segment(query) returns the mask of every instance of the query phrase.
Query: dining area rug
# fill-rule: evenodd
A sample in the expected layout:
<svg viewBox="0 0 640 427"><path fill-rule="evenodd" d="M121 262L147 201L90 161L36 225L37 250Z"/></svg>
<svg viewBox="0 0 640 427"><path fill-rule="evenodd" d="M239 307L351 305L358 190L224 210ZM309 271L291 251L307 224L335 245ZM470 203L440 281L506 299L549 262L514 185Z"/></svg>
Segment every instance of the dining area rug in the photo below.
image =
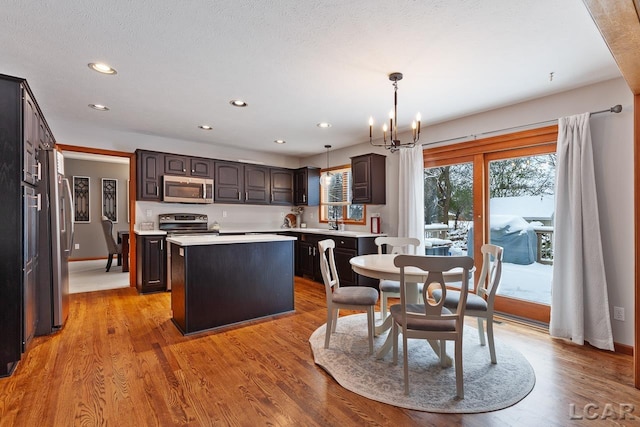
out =
<svg viewBox="0 0 640 427"><path fill-rule="evenodd" d="M495 339L497 364L491 365L488 346L480 346L477 329L465 325L463 342L464 400L456 397L455 371L453 367L442 367L437 356L425 339L408 339L409 355L409 376L410 392L408 396L404 394L404 382L402 346L402 337L399 337L398 365L393 365L392 349L382 360L377 360L375 355L386 339L386 332L374 339L374 355L368 355L368 347L366 313L339 317L336 331L331 337L329 349L324 348L326 323L314 331L309 339L315 362L327 372L343 387L357 394L373 400L408 409L441 413L476 413L500 410L515 404L527 396L535 385L535 372L524 356L515 349ZM453 358L453 342L447 342L447 354Z"/></svg>

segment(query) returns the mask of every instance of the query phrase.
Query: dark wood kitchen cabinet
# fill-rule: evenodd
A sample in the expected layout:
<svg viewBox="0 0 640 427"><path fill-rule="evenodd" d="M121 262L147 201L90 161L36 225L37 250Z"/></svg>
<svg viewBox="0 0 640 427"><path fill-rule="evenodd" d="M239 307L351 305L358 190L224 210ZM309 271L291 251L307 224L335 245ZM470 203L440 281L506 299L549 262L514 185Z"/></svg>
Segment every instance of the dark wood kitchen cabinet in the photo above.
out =
<svg viewBox="0 0 640 427"><path fill-rule="evenodd" d="M163 170L165 175L184 176L190 175L188 169L189 157L170 154L164 154L164 166Z"/></svg>
<svg viewBox="0 0 640 427"><path fill-rule="evenodd" d="M167 260L165 236L161 235L136 235L137 266L138 264L136 285L138 292L145 293L162 291L166 290L166 264Z"/></svg>
<svg viewBox="0 0 640 427"><path fill-rule="evenodd" d="M294 174L292 170L279 168L270 168L270 182L271 204L276 205L285 205L289 206L293 204L293 194Z"/></svg>
<svg viewBox="0 0 640 427"><path fill-rule="evenodd" d="M136 174L137 190L136 200L149 201L161 201L161 193L162 177L164 170L164 153L136 150L137 164L137 170Z"/></svg>
<svg viewBox="0 0 640 427"><path fill-rule="evenodd" d="M271 204L271 191L270 168L265 166L246 164L234 162L216 161L214 167L215 171L214 186L214 201L218 203L226 203Z"/></svg>
<svg viewBox="0 0 640 427"><path fill-rule="evenodd" d="M320 169L313 167L305 167L295 170L294 177L294 204L297 206L318 206L320 201L319 193L320 189L319 178L320 180Z"/></svg>
<svg viewBox="0 0 640 427"><path fill-rule="evenodd" d="M166 175L199 177L208 178L212 178L212 160L204 158L190 157L171 154L164 154L164 174Z"/></svg>
<svg viewBox="0 0 640 427"><path fill-rule="evenodd" d="M354 204L386 204L386 187L385 166L386 156L371 153L365 155L351 157L352 190L352 198L351 202Z"/></svg>
<svg viewBox="0 0 640 427"><path fill-rule="evenodd" d="M320 235L308 233L301 233L298 238L296 249L296 275L301 276L308 277L316 281L322 281L319 259L318 241L322 240L322 236Z"/></svg>
<svg viewBox="0 0 640 427"><path fill-rule="evenodd" d="M244 178L245 203L256 204L270 204L270 172L268 167L253 165L244 165Z"/></svg>
<svg viewBox="0 0 640 427"><path fill-rule="evenodd" d="M214 202L221 203L244 203L244 171L242 163L219 161L214 161Z"/></svg>
<svg viewBox="0 0 640 427"><path fill-rule="evenodd" d="M2 199L0 206L0 234L2 241L0 248L0 377L10 375L16 367L36 330L38 319L37 279L39 271L39 241L41 233L39 227L43 204L41 189L45 182L40 183L41 170L38 158L42 141L48 142L53 146L55 142L48 126L27 83L24 79L0 75L0 192Z"/></svg>
<svg viewBox="0 0 640 427"><path fill-rule="evenodd" d="M350 259L356 256L377 253L377 247L374 241L376 237L346 237L334 235L328 235L313 233L306 233L302 232L297 236L298 238L296 249L296 275L310 278L318 282L323 282L320 267L320 254L318 246L318 242L325 239L331 239L335 241L334 257L337 272L340 280L341 286L363 286L378 287L378 280L358 275L351 269Z"/></svg>

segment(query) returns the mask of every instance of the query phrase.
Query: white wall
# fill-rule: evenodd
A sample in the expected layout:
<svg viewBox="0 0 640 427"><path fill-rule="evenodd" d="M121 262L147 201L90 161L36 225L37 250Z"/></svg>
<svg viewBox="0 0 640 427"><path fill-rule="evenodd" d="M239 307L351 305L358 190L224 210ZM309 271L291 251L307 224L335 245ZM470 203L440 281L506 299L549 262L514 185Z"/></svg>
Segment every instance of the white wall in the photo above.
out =
<svg viewBox="0 0 640 427"><path fill-rule="evenodd" d="M616 104L623 105L623 111L618 114L606 113L592 116L591 123L605 268L607 277L610 310L613 314L613 306L624 307L626 321L611 320L615 342L633 346L634 292L634 228L633 149L633 96L622 77L586 87L431 126L423 126L421 142L428 144L446 139L455 138L548 120L570 115L607 109ZM391 235L397 235L397 216L398 155L386 152L387 156L387 205L383 207L368 207L367 216L373 211L380 211L383 218L383 231ZM348 163L350 156L372 152L382 152L368 144L362 144L330 153L331 166ZM301 161L325 168L326 156L318 155ZM460 142L465 139L458 139L447 144ZM494 134L477 137L487 137Z"/></svg>
<svg viewBox="0 0 640 427"><path fill-rule="evenodd" d="M243 149L240 145L233 147L215 145L215 135L212 136L212 144L204 144L183 140L167 138L135 132L121 132L109 129L98 130L85 127L82 123L56 120L56 132L74 135L75 139L67 140L57 140L61 144L86 147L91 147L132 153L136 149L141 149L171 153L234 161L243 160L262 162L267 165L272 166L291 168L298 168L298 158ZM63 132L67 128L73 129L73 131Z"/></svg>

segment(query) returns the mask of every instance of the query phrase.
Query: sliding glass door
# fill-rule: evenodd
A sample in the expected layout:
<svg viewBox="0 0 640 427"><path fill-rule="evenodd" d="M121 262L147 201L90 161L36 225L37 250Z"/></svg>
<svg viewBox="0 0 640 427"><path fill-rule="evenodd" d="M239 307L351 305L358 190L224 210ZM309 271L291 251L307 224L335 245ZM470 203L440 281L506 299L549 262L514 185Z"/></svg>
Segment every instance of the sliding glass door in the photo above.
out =
<svg viewBox="0 0 640 427"><path fill-rule="evenodd" d="M431 242L432 254L464 254L474 257L477 272L481 267L480 248L483 243L492 243L504 247L503 275L496 299L496 311L545 323L549 321L553 259L552 247L555 182L555 141L557 137L557 127L546 128L433 149L425 150L425 240Z"/></svg>

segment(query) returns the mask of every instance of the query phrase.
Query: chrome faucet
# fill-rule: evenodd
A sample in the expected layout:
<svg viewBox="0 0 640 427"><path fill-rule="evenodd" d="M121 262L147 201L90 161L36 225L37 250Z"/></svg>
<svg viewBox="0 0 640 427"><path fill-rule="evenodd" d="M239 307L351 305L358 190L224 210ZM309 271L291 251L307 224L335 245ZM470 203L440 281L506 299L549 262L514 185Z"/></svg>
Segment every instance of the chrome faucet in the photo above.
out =
<svg viewBox="0 0 640 427"><path fill-rule="evenodd" d="M338 221L334 219L329 219L328 221L328 225L330 230L338 230Z"/></svg>

